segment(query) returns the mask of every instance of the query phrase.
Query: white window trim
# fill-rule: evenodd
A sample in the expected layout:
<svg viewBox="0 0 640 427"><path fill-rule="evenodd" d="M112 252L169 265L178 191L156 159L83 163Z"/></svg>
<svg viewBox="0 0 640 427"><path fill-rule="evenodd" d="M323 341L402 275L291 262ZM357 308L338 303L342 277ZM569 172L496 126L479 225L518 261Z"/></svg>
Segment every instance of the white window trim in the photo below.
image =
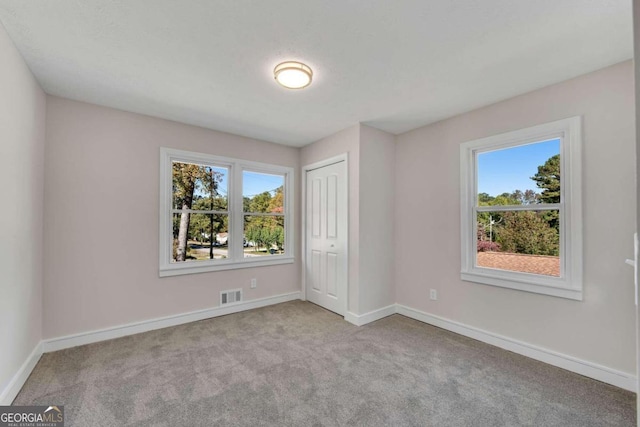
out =
<svg viewBox="0 0 640 427"><path fill-rule="evenodd" d="M582 226L581 173L582 155L581 117L578 116L515 131L462 143L460 148L461 182L461 279L467 281L577 300L583 300L582 275ZM553 139L561 137L561 178L560 228L561 232L560 239L561 277L555 277L479 267L475 265L477 247L476 242L477 157L478 153Z"/></svg>
<svg viewBox="0 0 640 427"><path fill-rule="evenodd" d="M159 276L163 277L235 269L276 265L293 263L295 259L294 254L294 219L293 210L294 172L293 168L187 151L160 147L159 245ZM172 161L225 167L229 169L228 186L229 203L230 239L228 244L229 258L222 260L205 260L196 262L171 263L172 248L171 241L173 236L172 225ZM244 232L244 219L242 191L243 171L257 172L284 175L285 192L284 197L285 237L285 253L281 255L267 256L259 258L244 258L243 236Z"/></svg>

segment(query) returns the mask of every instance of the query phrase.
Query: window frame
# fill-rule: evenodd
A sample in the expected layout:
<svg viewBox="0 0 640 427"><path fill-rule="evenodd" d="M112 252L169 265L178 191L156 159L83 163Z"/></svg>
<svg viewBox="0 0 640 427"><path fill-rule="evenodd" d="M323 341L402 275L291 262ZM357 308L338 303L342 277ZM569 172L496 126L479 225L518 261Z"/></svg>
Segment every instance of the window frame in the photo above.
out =
<svg viewBox="0 0 640 427"><path fill-rule="evenodd" d="M294 168L269 164L176 149L160 147L159 242L159 276L163 277L244 268L259 267L292 263L295 261L294 238L294 217L293 212ZM228 168L228 190L227 206L229 218L228 243L228 259L204 260L195 262L171 263L173 231L172 219L173 215L173 182L172 165L175 161L210 166ZM285 253L261 257L244 258L244 228L243 191L243 171L282 175L284 179L284 213Z"/></svg>
<svg viewBox="0 0 640 427"><path fill-rule="evenodd" d="M465 142L460 145L461 207L461 280L576 300L583 300L582 267L582 153L581 116L569 118L514 131ZM478 182L477 157L479 153L515 147L560 138L561 199L559 204L549 204L537 209L530 206L496 210L541 210L558 209L560 213L560 277L487 268L477 266L477 212L486 210L478 207Z"/></svg>

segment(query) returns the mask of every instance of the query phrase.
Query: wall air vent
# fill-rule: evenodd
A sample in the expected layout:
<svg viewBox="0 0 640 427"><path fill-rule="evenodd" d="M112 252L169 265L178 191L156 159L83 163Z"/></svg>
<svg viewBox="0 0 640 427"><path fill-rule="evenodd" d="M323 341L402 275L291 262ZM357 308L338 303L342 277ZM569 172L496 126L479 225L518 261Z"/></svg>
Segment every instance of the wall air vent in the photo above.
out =
<svg viewBox="0 0 640 427"><path fill-rule="evenodd" d="M242 300L242 289L232 290L222 291L220 294L220 305L226 305L241 302Z"/></svg>

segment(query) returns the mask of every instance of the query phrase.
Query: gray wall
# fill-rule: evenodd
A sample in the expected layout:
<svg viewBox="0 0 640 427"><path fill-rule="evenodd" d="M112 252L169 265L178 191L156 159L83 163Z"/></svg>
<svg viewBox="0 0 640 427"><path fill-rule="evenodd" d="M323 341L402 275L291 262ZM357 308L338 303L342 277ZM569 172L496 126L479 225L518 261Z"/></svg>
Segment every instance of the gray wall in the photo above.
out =
<svg viewBox="0 0 640 427"><path fill-rule="evenodd" d="M47 100L47 149L45 167L45 225L44 338L50 338L218 306L220 290L243 288L245 300L249 300L298 291L300 263L158 278L159 150L162 146L293 167L296 175L294 193L295 228L299 223L298 149L93 105L49 96ZM257 289L250 289L250 278L257 278ZM296 237L295 250L299 252L300 240Z"/></svg>
<svg viewBox="0 0 640 427"><path fill-rule="evenodd" d="M630 60L608 68L560 83L403 134L397 137L396 168L396 294L398 303L471 326L631 374L635 374L635 315L632 271L623 262L633 254L632 236L636 226L636 184L633 66ZM576 301L460 281L460 195L459 146L461 142L523 128L577 115L583 116L583 165L584 301ZM429 288L438 289L438 301L429 301Z"/></svg>
<svg viewBox="0 0 640 427"><path fill-rule="evenodd" d="M385 307L395 302L394 287L394 210L390 201L393 199L395 176L395 137L385 132L360 124L348 128L335 134L302 148L300 155L302 167L344 153L348 153L349 181L349 283L348 309L352 314L360 315Z"/></svg>
<svg viewBox="0 0 640 427"><path fill-rule="evenodd" d="M45 96L0 23L0 158L2 162L0 169L3 205L0 211L0 323L0 341L2 349L0 353L0 392L5 389L42 337L42 254L43 232L43 162L45 147Z"/></svg>
<svg viewBox="0 0 640 427"><path fill-rule="evenodd" d="M359 211L360 241L359 314L364 314L395 303L394 273L395 269L395 210L392 202L395 190L395 136L361 124L360 139L360 180Z"/></svg>

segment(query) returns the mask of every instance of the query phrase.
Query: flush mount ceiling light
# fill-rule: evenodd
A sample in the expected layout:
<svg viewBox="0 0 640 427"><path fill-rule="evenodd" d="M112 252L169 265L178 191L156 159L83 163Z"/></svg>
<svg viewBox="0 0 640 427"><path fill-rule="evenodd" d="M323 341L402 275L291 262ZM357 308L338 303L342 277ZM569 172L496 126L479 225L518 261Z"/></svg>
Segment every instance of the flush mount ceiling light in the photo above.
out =
<svg viewBox="0 0 640 427"><path fill-rule="evenodd" d="M276 81L285 88L294 89L301 89L309 86L312 80L313 73L310 67L300 62L292 61L287 61L277 65L274 70L274 76Z"/></svg>

